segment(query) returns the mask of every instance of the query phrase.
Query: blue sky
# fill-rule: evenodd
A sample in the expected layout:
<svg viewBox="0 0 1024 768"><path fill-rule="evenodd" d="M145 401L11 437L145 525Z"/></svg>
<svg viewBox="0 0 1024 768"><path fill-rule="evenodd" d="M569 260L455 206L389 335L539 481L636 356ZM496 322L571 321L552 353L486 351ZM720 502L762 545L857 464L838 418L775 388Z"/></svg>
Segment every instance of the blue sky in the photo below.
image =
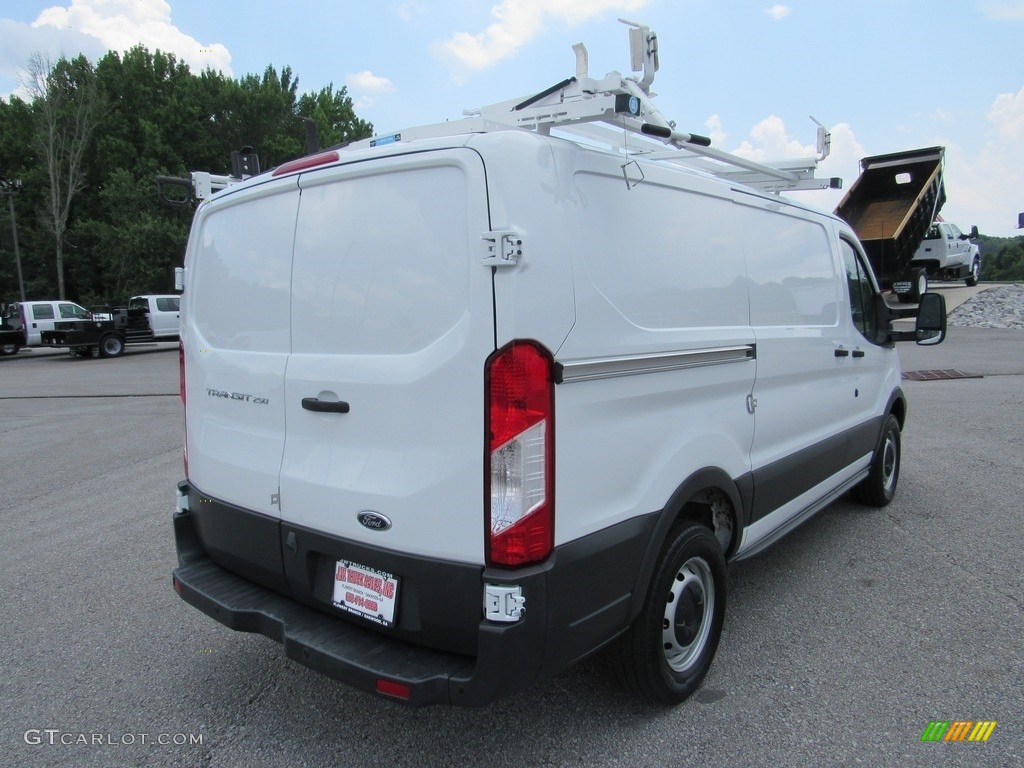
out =
<svg viewBox="0 0 1024 768"><path fill-rule="evenodd" d="M937 145L946 146L947 220L997 236L1017 236L1017 213L1024 210L1024 0L563 0L398 0L266 3L259 0L5 0L0 7L0 97L18 91L18 73L32 52L98 57L110 49L123 50L137 43L172 52L196 69L209 66L235 76L289 64L298 77L300 92L346 84L359 114L381 133L461 117L462 110L536 92L576 72L571 44L583 41L589 50L591 76L629 69L627 33L617 16L644 22L659 35L661 68L654 84L658 107L683 130L712 136L716 147L764 160L813 154L816 118L833 130L833 154L820 168L819 176L841 176L849 189L862 156ZM842 193L793 193L810 202L832 210Z"/></svg>

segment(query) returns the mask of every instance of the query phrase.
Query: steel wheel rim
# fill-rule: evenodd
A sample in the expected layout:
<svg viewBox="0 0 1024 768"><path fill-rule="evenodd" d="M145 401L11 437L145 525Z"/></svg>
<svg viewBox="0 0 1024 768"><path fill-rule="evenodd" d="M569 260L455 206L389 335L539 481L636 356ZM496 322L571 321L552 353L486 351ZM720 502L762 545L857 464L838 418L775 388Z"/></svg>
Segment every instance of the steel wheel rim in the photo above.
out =
<svg viewBox="0 0 1024 768"><path fill-rule="evenodd" d="M895 486L898 468L897 460L898 456L896 441L892 433L888 433L886 437L885 443L883 447L882 462L882 474L883 488L887 496L892 494Z"/></svg>
<svg viewBox="0 0 1024 768"><path fill-rule="evenodd" d="M714 582L710 567L703 558L693 557L686 561L677 572L669 588L663 620L662 635L662 646L666 661L670 669L678 673L684 672L694 665L701 656L710 635L715 603Z"/></svg>

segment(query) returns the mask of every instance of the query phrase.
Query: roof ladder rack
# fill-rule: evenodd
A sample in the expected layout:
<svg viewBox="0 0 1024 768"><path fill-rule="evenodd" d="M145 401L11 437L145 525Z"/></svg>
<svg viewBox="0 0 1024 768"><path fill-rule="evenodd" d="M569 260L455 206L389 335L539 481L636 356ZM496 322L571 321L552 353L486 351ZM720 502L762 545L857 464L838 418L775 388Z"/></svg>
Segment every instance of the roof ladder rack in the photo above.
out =
<svg viewBox="0 0 1024 768"><path fill-rule="evenodd" d="M582 42L573 46L576 57L576 74L532 96L506 101L464 112L467 119L406 130L395 134L351 144L351 148L469 132L519 128L547 135L558 135L581 143L618 151L631 159L641 158L678 164L771 193L841 187L841 178L815 178L818 163L829 155L831 134L818 121L817 156L765 164L713 148L708 137L681 131L654 104L650 88L659 65L657 36L647 26L620 18L630 29L631 63L633 72L643 71L643 77L625 77L615 70L599 80L589 77L588 53ZM628 142L623 142L623 131L633 135Z"/></svg>

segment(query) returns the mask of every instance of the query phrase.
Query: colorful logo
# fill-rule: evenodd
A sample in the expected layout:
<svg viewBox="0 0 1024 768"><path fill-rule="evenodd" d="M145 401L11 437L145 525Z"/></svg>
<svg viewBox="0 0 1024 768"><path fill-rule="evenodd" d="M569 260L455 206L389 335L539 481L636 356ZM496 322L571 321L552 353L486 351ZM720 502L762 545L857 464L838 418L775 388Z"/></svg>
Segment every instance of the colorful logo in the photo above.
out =
<svg viewBox="0 0 1024 768"><path fill-rule="evenodd" d="M997 724L997 721L931 721L921 736L921 742L956 741L963 741L982 742L987 741Z"/></svg>

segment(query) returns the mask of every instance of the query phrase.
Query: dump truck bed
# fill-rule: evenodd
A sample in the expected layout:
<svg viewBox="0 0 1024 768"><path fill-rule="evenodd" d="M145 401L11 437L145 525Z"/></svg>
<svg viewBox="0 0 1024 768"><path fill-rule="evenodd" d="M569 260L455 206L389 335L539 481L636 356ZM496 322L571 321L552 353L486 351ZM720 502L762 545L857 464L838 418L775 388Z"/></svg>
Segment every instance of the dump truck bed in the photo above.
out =
<svg viewBox="0 0 1024 768"><path fill-rule="evenodd" d="M864 158L860 162L861 174L834 212L849 223L862 242L877 277L886 286L897 280L909 278L911 259L945 201L942 169L944 154L944 147L933 147Z"/></svg>

